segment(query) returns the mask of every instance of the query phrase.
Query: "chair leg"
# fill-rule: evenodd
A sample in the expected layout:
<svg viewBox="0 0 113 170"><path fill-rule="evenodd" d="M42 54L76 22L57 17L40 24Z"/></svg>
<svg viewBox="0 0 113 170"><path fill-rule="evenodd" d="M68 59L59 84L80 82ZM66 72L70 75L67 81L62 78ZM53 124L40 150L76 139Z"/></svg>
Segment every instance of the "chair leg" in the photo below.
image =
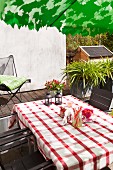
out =
<svg viewBox="0 0 113 170"><path fill-rule="evenodd" d="M21 103L22 101L23 100L19 100L21 99L16 95L19 90L15 91L17 92L11 93L13 92L8 92L11 97L9 99L7 103L11 100L14 98L12 97L16 97Z"/></svg>
<svg viewBox="0 0 113 170"><path fill-rule="evenodd" d="M34 144L34 152L38 150L37 145L37 141L35 136L33 136Z"/></svg>
<svg viewBox="0 0 113 170"><path fill-rule="evenodd" d="M8 101L7 104L11 99L12 101L14 96L15 97L21 102L23 101L21 100L20 99L17 95L16 95L19 91L23 85L24 83L14 92L13 92L10 90L7 91L10 96L11 96Z"/></svg>
<svg viewBox="0 0 113 170"><path fill-rule="evenodd" d="M37 145L37 141L35 136L33 135L32 137L28 138L28 142L29 154L33 153L32 152L32 146L31 146L33 143L33 151L36 152L38 150Z"/></svg>
<svg viewBox="0 0 113 170"><path fill-rule="evenodd" d="M5 170L3 164L2 163L1 154L0 156L0 167L3 169L1 170Z"/></svg>
<svg viewBox="0 0 113 170"><path fill-rule="evenodd" d="M32 152L31 144L31 140L32 139L28 138L28 142L29 154L33 153Z"/></svg>

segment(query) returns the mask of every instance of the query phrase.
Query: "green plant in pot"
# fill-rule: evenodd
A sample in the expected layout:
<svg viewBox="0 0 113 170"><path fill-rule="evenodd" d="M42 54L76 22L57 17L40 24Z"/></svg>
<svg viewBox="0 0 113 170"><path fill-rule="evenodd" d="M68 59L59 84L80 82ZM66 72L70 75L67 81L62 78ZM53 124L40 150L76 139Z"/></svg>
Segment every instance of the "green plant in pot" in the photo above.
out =
<svg viewBox="0 0 113 170"><path fill-rule="evenodd" d="M97 86L101 83L104 84L105 82L106 72L105 72L103 67L102 62L93 62L89 60L88 62L84 61L75 61L67 65L63 72L64 77L62 78L67 78L69 81L71 89L71 94L79 98L84 98L87 91L88 90L92 88L93 86Z"/></svg>
<svg viewBox="0 0 113 170"><path fill-rule="evenodd" d="M106 82L104 84L100 83L100 88L106 89L107 90L112 91L112 87L113 73L113 60L112 59L106 58L106 60L103 59L101 62L102 68L103 66L103 71L106 75L105 80Z"/></svg>

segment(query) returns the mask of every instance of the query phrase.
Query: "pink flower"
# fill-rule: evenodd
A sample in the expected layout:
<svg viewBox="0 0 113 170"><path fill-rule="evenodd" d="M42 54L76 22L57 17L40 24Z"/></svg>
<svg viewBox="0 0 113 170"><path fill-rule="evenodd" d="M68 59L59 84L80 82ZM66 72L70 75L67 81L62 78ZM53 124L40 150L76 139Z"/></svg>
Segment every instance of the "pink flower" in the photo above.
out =
<svg viewBox="0 0 113 170"><path fill-rule="evenodd" d="M60 90L61 91L65 86L65 82L62 82L54 79L51 81L46 81L45 86L48 90L56 90L54 91Z"/></svg>
<svg viewBox="0 0 113 170"><path fill-rule="evenodd" d="M84 108L86 109L82 110L82 115L86 117L88 120L90 118L93 113L93 110L92 109Z"/></svg>

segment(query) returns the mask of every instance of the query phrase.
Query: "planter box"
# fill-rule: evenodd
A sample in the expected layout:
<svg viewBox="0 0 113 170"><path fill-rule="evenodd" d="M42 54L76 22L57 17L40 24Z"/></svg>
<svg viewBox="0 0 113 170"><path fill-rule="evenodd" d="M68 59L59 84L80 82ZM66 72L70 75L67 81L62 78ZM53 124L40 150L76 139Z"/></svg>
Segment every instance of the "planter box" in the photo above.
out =
<svg viewBox="0 0 113 170"><path fill-rule="evenodd" d="M112 92L113 94L113 80L109 78L106 78L106 84L103 86L104 85L100 84L100 89L104 89Z"/></svg>
<svg viewBox="0 0 113 170"><path fill-rule="evenodd" d="M79 83L75 82L72 84L74 85L72 85L70 90L71 94L72 95L78 98L83 99L85 97L89 97L90 97L91 93L91 88L89 87L87 88L86 93L84 91L83 88L83 84L82 79ZM85 95L84 97L84 92L85 93Z"/></svg>

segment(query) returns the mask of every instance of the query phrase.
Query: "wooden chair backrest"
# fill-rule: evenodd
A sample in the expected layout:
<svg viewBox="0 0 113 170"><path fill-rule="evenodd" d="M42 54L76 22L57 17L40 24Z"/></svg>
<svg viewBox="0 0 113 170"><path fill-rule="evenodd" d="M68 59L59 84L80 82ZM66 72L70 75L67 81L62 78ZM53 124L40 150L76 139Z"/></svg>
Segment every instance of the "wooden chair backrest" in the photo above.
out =
<svg viewBox="0 0 113 170"><path fill-rule="evenodd" d="M93 88L90 98L89 104L103 111L109 110L112 100L113 96L113 93L109 91L101 89L94 87L96 88Z"/></svg>

